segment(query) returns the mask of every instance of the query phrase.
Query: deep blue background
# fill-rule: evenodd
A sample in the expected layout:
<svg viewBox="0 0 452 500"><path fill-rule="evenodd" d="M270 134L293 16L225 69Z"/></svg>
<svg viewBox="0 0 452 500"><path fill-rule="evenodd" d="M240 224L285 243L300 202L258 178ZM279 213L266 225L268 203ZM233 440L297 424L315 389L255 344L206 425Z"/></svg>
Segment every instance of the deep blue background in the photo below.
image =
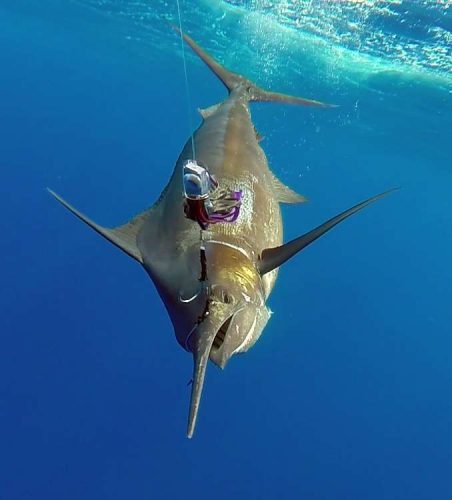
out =
<svg viewBox="0 0 452 500"><path fill-rule="evenodd" d="M102 225L117 225L156 200L189 133L180 57L176 50L125 39L122 24L72 4L35 7L6 1L0 7L0 211L1 215L0 360L0 499L146 499L188 498L433 499L452 499L452 313L450 97L435 80L411 81L391 72L368 79L365 85L339 83L334 88L305 74L298 81L274 80L276 88L342 104L337 110L314 110L257 104L253 109L257 127L267 138L263 144L276 174L312 200L307 206L283 208L288 239L370 195L399 184L404 189L349 221L285 265L269 302L274 314L262 338L247 355L234 359L223 373L210 366L195 439L185 439L191 358L177 346L164 308L143 270L68 214L44 191L48 185ZM224 98L224 90L207 69L190 57L191 106L207 106ZM165 26L159 26L166 41L171 39Z"/></svg>

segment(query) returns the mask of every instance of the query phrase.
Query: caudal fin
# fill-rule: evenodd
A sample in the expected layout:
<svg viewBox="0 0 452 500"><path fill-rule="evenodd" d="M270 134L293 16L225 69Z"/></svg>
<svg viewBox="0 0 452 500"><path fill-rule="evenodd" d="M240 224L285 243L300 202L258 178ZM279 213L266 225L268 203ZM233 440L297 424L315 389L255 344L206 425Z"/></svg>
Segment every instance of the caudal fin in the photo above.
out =
<svg viewBox="0 0 452 500"><path fill-rule="evenodd" d="M274 102L327 108L336 106L314 100L304 98L265 90L261 88L248 79L237 73L232 72L217 62L208 54L190 37L180 31L178 27L174 27L175 31L181 34L186 42L193 50L218 77L228 89L230 93L235 90L241 90L249 101Z"/></svg>

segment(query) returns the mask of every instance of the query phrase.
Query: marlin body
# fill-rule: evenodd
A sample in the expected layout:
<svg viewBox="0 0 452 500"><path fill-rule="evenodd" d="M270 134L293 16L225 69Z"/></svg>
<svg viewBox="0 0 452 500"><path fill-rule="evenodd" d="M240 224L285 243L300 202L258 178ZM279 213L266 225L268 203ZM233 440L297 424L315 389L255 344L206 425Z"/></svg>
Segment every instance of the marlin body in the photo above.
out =
<svg viewBox="0 0 452 500"><path fill-rule="evenodd" d="M228 88L229 96L225 101L200 111L203 121L180 154L169 182L156 204L124 225L110 230L98 225L52 192L62 204L96 231L143 265L156 287L166 307L173 324L177 340L182 347L193 355L194 367L187 437L193 436L208 359L223 369L233 355L247 351L259 338L270 316L266 302L275 283L279 266L338 223L387 193L382 194L360 203L293 241L283 244L283 228L279 203L301 203L306 199L281 183L271 172L251 119L249 105L250 101L271 101L310 106L329 107L321 102L265 91L247 79L226 69L211 58L186 34L183 38ZM196 162L206 165L222 190L243 192L239 218L233 223L224 222L211 225L205 230L184 214L183 164L196 156Z"/></svg>

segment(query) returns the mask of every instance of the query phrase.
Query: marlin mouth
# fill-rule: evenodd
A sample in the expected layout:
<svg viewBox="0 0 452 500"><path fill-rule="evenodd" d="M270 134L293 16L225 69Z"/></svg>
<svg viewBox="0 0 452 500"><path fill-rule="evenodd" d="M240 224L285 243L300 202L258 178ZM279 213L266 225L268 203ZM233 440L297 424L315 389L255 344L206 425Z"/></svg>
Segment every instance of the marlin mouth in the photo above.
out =
<svg viewBox="0 0 452 500"><path fill-rule="evenodd" d="M233 315L231 315L222 325L218 331L214 339L211 349L214 352L220 349L224 342L226 334L228 330L233 317Z"/></svg>

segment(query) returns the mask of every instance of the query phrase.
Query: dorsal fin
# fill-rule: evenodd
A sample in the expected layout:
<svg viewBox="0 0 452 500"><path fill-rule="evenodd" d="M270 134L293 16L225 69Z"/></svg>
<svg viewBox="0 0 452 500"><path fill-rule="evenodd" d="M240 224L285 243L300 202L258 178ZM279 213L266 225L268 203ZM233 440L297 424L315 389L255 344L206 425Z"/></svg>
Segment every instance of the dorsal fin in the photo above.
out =
<svg viewBox="0 0 452 500"><path fill-rule="evenodd" d="M291 204L296 204L306 202L307 200L303 195L299 194L284 184L273 174L273 189L278 202L282 203Z"/></svg>
<svg viewBox="0 0 452 500"><path fill-rule="evenodd" d="M257 131L259 130L257 130L255 125L253 123L253 126L257 142L259 143L260 142L264 139L264 136Z"/></svg>
<svg viewBox="0 0 452 500"><path fill-rule="evenodd" d="M386 196L400 188L395 188L368 199L334 217L311 231L281 246L264 250L258 263L258 268L261 276L279 267L297 253L338 224L350 216L356 213L370 204Z"/></svg>
<svg viewBox="0 0 452 500"><path fill-rule="evenodd" d="M216 104L215 104L206 108L198 108L198 112L199 112L203 119L207 119L209 117L220 107L222 103L218 103Z"/></svg>
<svg viewBox="0 0 452 500"><path fill-rule="evenodd" d="M130 256L139 262L143 263L142 257L136 243L137 235L150 211L146 211L140 214L124 225L111 229L103 227L99 225L83 214L67 202L52 190L48 189L48 190L62 205L102 236Z"/></svg>

